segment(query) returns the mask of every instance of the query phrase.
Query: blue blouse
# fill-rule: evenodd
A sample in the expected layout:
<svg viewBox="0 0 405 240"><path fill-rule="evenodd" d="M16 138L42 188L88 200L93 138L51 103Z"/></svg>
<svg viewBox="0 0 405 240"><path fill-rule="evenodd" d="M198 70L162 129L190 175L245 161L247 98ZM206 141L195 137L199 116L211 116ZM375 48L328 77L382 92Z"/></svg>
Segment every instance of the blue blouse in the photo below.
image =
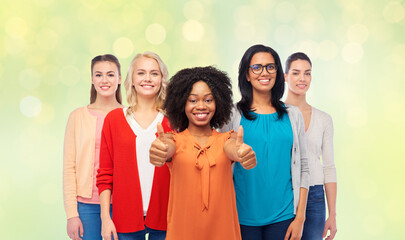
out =
<svg viewBox="0 0 405 240"><path fill-rule="evenodd" d="M239 163L235 163L234 174L234 183L237 202L237 207L240 224L251 226L262 226L286 220L295 217L294 211L293 193L291 171L291 153L293 142L293 134L290 120L287 114L284 114L282 118L278 120L278 113L268 114L259 114L252 112L257 118L253 120L248 120L242 115L240 125L242 125L244 130L244 142L252 147L256 154L257 160L257 166L250 170L245 170Z"/></svg>

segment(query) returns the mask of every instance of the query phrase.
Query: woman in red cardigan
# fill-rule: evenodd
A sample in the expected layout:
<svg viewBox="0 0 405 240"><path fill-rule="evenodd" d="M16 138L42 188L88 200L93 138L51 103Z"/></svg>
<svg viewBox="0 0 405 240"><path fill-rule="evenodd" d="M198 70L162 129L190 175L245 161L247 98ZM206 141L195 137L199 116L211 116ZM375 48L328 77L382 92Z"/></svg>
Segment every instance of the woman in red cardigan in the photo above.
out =
<svg viewBox="0 0 405 240"><path fill-rule="evenodd" d="M168 199L170 176L167 166L156 168L149 161L149 147L156 137L157 123L161 123L165 131L170 130L167 120L162 113L161 109L165 95L165 90L168 78L167 68L158 55L151 52L146 52L135 56L130 65L124 85L127 93L128 108L112 110L106 117L103 125L100 156L100 166L97 177L97 185L100 195L102 227L102 235L104 239L125 240L145 239L145 235L149 233L149 240L164 239L166 235ZM113 204L112 220L109 213L111 195Z"/></svg>

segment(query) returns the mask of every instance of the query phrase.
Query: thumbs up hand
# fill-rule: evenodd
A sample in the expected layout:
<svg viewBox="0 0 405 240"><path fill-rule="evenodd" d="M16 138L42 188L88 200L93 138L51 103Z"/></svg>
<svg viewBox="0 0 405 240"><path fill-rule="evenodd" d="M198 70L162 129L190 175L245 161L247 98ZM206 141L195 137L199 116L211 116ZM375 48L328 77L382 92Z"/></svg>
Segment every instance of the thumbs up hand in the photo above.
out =
<svg viewBox="0 0 405 240"><path fill-rule="evenodd" d="M239 127L236 138L235 149L236 153L236 157L235 161L240 162L240 163L244 168L248 170L251 169L256 166L257 163L255 153L251 147L243 142L243 128L244 127L240 126Z"/></svg>
<svg viewBox="0 0 405 240"><path fill-rule="evenodd" d="M171 157L174 153L175 149L175 145L172 139L164 133L161 123L157 123L157 132L158 136L153 142L150 148L150 162L154 165L159 167L164 165L167 159L171 158Z"/></svg>

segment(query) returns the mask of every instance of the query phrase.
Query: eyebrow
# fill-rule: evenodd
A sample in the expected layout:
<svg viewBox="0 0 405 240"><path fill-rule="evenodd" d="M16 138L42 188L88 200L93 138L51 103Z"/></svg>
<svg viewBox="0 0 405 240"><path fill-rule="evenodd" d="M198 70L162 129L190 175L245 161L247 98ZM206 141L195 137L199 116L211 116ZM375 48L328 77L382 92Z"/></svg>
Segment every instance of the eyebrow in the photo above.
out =
<svg viewBox="0 0 405 240"><path fill-rule="evenodd" d="M203 96L205 96L214 95L212 93L208 93ZM190 93L190 97L191 95L194 96L198 96L198 95L194 93Z"/></svg>
<svg viewBox="0 0 405 240"><path fill-rule="evenodd" d="M115 71L108 71L105 73L115 73ZM95 71L95 73L104 73L101 71Z"/></svg>

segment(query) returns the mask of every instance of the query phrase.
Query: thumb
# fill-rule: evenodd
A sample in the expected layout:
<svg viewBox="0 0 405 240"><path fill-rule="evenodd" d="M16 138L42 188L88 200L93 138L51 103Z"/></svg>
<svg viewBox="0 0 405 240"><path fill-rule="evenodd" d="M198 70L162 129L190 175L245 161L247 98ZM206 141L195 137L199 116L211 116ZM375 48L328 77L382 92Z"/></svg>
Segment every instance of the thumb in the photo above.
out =
<svg viewBox="0 0 405 240"><path fill-rule="evenodd" d="M157 129L158 139L162 141L162 142L166 142L165 141L164 131L162 126L161 123L158 123L157 125Z"/></svg>
<svg viewBox="0 0 405 240"><path fill-rule="evenodd" d="M80 237L83 238L84 230L83 229L83 225L81 222L79 228Z"/></svg>
<svg viewBox="0 0 405 240"><path fill-rule="evenodd" d="M237 134L236 143L236 147L238 150L243 143L243 127L241 126L239 126Z"/></svg>

